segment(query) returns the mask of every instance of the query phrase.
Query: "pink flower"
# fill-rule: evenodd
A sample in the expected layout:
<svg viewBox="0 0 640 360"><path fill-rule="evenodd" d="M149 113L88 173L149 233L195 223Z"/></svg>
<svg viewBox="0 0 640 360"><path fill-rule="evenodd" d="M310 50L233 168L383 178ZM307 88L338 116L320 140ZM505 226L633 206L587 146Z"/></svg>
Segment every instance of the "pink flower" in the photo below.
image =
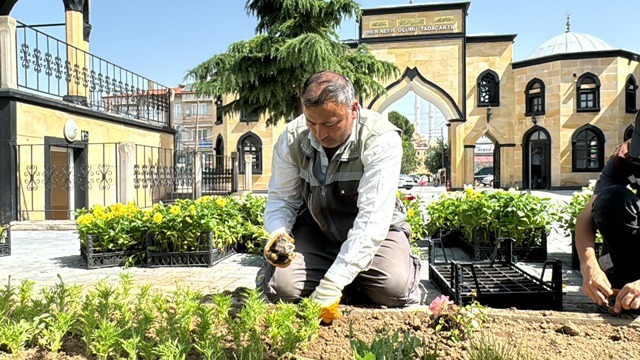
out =
<svg viewBox="0 0 640 360"><path fill-rule="evenodd" d="M455 305L453 301L449 300L449 296L441 295L437 297L430 303L429 308L432 314L437 315L438 315L449 309L451 305Z"/></svg>

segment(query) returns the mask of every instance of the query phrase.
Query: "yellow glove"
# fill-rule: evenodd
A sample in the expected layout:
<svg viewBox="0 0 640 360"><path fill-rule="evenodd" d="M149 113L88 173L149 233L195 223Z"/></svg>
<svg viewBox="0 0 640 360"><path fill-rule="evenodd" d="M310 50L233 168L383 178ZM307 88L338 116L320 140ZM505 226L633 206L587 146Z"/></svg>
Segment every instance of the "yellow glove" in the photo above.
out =
<svg viewBox="0 0 640 360"><path fill-rule="evenodd" d="M295 249L294 243L295 241L291 236L284 231L278 231L273 233L266 245L263 253L265 258L271 265L283 268L289 266L295 257L294 249Z"/></svg>
<svg viewBox="0 0 640 360"><path fill-rule="evenodd" d="M339 309L339 305L342 294L342 289L332 281L326 278L321 280L319 284L311 295L311 299L318 303L320 305L321 309L320 319L326 324L330 324L334 320L340 318L342 314Z"/></svg>

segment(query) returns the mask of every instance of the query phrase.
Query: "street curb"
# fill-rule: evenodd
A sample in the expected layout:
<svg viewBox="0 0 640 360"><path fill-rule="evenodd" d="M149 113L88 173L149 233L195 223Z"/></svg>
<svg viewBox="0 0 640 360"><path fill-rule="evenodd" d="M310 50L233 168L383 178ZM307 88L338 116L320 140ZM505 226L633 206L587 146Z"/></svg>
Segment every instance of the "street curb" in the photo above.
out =
<svg viewBox="0 0 640 360"><path fill-rule="evenodd" d="M10 223L11 231L76 231L77 229L75 221L69 220L33 220L29 221L16 221Z"/></svg>

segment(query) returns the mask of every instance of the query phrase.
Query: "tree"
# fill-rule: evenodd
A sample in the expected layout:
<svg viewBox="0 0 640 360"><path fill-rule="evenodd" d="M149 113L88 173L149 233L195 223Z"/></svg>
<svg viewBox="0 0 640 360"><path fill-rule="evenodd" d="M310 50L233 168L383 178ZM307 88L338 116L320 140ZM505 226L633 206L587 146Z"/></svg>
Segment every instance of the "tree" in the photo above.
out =
<svg viewBox="0 0 640 360"><path fill-rule="evenodd" d="M429 146L426 151L426 158L424 164L431 174L436 174L439 169L445 167L445 160L447 149L447 147L444 143L443 138L437 140L436 144Z"/></svg>
<svg viewBox="0 0 640 360"><path fill-rule="evenodd" d="M361 18L360 6L354 0L248 0L245 7L248 14L257 17L256 36L250 40L233 43L225 53L217 54L187 72L185 80L195 81L193 87L198 95L215 96L222 94L234 94L238 99L222 107L224 113L244 111L249 114L267 115L267 124L274 125L281 119L291 119L303 113L299 97L304 80L314 73L324 70L331 70L344 74L353 82L356 92L365 99L384 94L385 90L376 80L385 80L396 76L400 73L393 63L377 60L370 52L366 44L360 44L354 50L338 40L337 30L345 18Z"/></svg>
<svg viewBox="0 0 640 360"><path fill-rule="evenodd" d="M407 174L412 172L416 169L418 164L415 147L412 141L412 137L415 129L412 123L403 115L396 111L391 111L388 115L388 120L401 130L403 152L401 173Z"/></svg>

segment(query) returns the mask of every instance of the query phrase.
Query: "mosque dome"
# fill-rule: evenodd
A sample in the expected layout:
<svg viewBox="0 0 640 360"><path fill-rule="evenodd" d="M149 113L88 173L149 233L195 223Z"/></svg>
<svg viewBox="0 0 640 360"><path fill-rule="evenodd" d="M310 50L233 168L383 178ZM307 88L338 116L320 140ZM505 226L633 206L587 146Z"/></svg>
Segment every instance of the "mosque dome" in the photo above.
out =
<svg viewBox="0 0 640 360"><path fill-rule="evenodd" d="M558 35L545 42L537 48L529 58L530 59L559 54L574 53L596 51L613 50L613 48L606 42L594 36L586 34L573 32L570 29L570 22L567 18L566 31L562 34Z"/></svg>

